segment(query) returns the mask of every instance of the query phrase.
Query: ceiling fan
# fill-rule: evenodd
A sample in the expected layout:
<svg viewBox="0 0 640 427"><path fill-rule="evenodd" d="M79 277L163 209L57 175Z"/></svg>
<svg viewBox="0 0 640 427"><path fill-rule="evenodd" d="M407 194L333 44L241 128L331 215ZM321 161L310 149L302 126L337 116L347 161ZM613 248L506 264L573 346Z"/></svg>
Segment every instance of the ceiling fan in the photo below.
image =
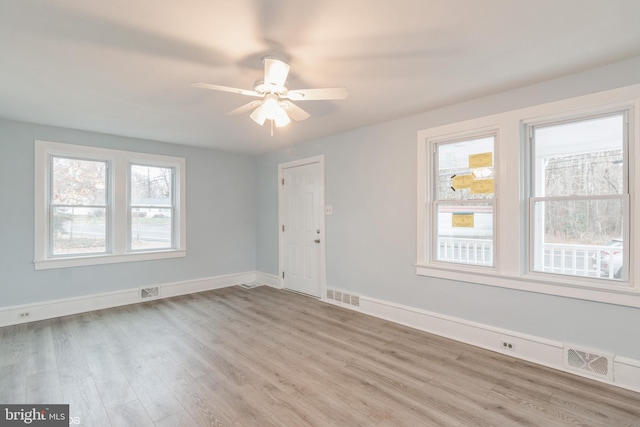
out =
<svg viewBox="0 0 640 427"><path fill-rule="evenodd" d="M190 83L193 87L236 93L262 99L252 101L229 112L228 115L241 114L253 109L250 118L262 126L266 120L271 120L271 135L273 135L273 126L282 127L290 123L292 119L298 121L306 119L311 115L291 101L322 100L336 100L345 99L349 93L345 87L289 90L286 84L286 80L290 69L289 65L279 60L265 56L262 60L264 64L264 80L258 80L255 84L253 90L249 90L199 82Z"/></svg>

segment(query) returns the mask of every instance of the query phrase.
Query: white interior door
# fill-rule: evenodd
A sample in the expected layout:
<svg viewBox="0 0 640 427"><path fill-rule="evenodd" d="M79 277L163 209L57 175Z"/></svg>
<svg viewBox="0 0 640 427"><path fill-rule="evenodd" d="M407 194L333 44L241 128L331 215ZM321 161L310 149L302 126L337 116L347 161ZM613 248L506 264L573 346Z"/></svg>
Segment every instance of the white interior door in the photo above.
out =
<svg viewBox="0 0 640 427"><path fill-rule="evenodd" d="M281 216L282 223L281 258L283 286L287 289L317 297L321 296L322 277L321 256L324 246L324 223L323 166L319 161L295 166L282 167L281 172L282 181L281 204L282 211Z"/></svg>

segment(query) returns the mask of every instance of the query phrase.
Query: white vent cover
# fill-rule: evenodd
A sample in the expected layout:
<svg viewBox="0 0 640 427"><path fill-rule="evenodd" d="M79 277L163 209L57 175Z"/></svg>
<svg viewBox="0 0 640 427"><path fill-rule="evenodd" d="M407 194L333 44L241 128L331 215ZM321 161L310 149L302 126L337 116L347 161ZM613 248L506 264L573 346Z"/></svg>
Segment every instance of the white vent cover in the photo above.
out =
<svg viewBox="0 0 640 427"><path fill-rule="evenodd" d="M577 371L590 376L607 379L613 381L613 355L606 354L593 350L588 350L582 349L569 345L565 345L564 350L564 361L565 367L571 370Z"/></svg>
<svg viewBox="0 0 640 427"><path fill-rule="evenodd" d="M159 295L159 287L157 286L152 286L154 287L141 288L140 291L140 298L143 299L148 299L157 298Z"/></svg>
<svg viewBox="0 0 640 427"><path fill-rule="evenodd" d="M346 304L354 306L359 307L360 303L360 297L355 295L350 294L340 291L329 289L327 289L326 298L330 300L340 303L342 305Z"/></svg>

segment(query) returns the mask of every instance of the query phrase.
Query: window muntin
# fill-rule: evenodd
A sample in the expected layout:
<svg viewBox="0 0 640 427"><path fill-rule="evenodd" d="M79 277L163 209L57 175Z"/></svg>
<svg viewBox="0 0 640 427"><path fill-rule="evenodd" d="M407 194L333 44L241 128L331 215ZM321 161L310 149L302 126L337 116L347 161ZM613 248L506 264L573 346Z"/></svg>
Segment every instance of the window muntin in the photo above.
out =
<svg viewBox="0 0 640 427"><path fill-rule="evenodd" d="M53 257L60 256L72 256L105 253L109 252L108 229L107 225L108 221L108 163L104 161L56 156L50 156L50 175L51 188L49 192L49 255Z"/></svg>
<svg viewBox="0 0 640 427"><path fill-rule="evenodd" d="M174 187L174 168L131 164L129 170L129 250L134 251L174 248L174 212L175 208Z"/></svg>
<svg viewBox="0 0 640 427"><path fill-rule="evenodd" d="M537 272L575 276L584 276L620 281L628 279L628 236L628 193L626 151L627 144L625 131L626 113L617 112L603 116L582 118L569 121L548 123L530 126L531 193L530 204L530 270ZM610 254L605 247L613 241L622 242L620 250Z"/></svg>
<svg viewBox="0 0 640 427"><path fill-rule="evenodd" d="M469 137L463 140L447 141L435 143L433 193L433 229L431 233L436 236L433 240L432 259L436 261L483 266L495 266L495 238L494 233L495 213L495 187L494 150L496 134Z"/></svg>

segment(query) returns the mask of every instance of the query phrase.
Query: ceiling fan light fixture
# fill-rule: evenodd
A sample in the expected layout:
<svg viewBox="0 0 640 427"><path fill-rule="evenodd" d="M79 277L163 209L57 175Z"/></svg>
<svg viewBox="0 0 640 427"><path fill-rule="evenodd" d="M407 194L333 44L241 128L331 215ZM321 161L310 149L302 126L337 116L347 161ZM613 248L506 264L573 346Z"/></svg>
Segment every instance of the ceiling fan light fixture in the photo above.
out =
<svg viewBox="0 0 640 427"><path fill-rule="evenodd" d="M265 102L254 110L249 117L260 125L264 125L265 121L268 119L273 121L276 127L282 127L287 125L292 121L286 112L278 103L272 104Z"/></svg>
<svg viewBox="0 0 640 427"><path fill-rule="evenodd" d="M267 119L272 120L276 127L282 127L288 125L291 121L291 120L280 101L277 95L272 94L268 94L261 105L254 110L250 116L254 121L262 126Z"/></svg>
<svg viewBox="0 0 640 427"><path fill-rule="evenodd" d="M283 127L287 125L292 121L286 112L282 107L279 107L279 110L277 114L272 120L274 121L276 127Z"/></svg>
<svg viewBox="0 0 640 427"><path fill-rule="evenodd" d="M264 105L260 105L251 113L250 118L253 120L258 124L262 126L267 118L267 115L265 110Z"/></svg>
<svg viewBox="0 0 640 427"><path fill-rule="evenodd" d="M268 119L273 119L279 114L279 110L282 110L277 97L278 96L271 94L266 95L262 106Z"/></svg>

